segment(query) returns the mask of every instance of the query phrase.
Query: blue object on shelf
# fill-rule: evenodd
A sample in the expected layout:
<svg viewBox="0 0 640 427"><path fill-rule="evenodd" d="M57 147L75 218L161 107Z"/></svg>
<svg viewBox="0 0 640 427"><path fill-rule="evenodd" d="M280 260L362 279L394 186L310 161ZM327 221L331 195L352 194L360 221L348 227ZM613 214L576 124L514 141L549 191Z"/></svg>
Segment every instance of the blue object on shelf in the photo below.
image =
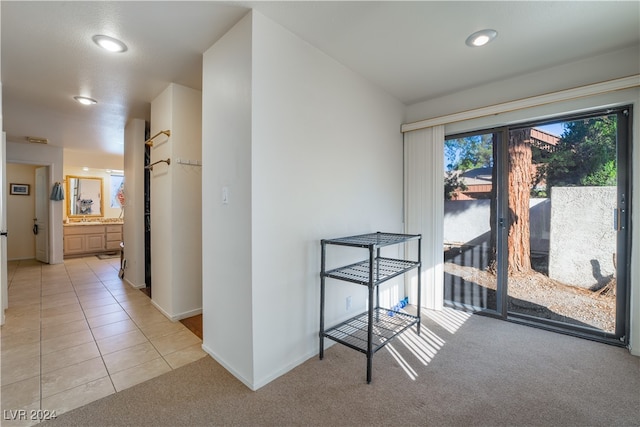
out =
<svg viewBox="0 0 640 427"><path fill-rule="evenodd" d="M395 312L401 311L400 310L408 305L408 297L406 297L401 300L387 312L390 317L394 317Z"/></svg>

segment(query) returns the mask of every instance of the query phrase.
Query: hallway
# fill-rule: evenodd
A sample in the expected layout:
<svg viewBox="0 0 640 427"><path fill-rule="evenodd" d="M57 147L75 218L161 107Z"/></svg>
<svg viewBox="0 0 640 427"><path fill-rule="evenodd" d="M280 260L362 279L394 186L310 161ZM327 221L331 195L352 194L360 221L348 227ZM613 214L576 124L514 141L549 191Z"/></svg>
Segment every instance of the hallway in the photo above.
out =
<svg viewBox="0 0 640 427"><path fill-rule="evenodd" d="M10 421L12 414L25 409L27 418L38 409L45 417L48 411L60 414L160 375L205 356L201 347L202 341L180 322L171 322L152 305L150 299L118 278L119 262L118 258L102 260L93 256L66 260L63 264L47 265L32 260L8 262L9 307L6 311L6 321L1 330L0 360L1 372L2 425L32 425L38 421Z"/></svg>

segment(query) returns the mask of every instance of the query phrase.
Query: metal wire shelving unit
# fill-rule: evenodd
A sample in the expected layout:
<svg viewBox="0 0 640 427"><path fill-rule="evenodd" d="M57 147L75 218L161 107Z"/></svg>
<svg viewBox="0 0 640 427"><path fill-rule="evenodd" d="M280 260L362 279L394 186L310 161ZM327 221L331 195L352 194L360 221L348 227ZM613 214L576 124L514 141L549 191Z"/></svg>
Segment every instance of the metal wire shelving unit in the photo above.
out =
<svg viewBox="0 0 640 427"><path fill-rule="evenodd" d="M376 232L367 234L333 239L321 239L321 295L319 345L319 358L324 359L324 337L365 354L367 358L367 383L371 383L372 373L372 360L374 354L397 336L416 324L416 333L420 335L421 265L421 235ZM327 278L368 286L368 310L326 329L325 328L325 290ZM415 316L404 312L379 306L379 285L393 278L406 273L417 268L417 311ZM326 253L328 245L336 245L367 249L369 253L368 259L326 271ZM417 245L417 260L397 259L380 256L381 248L392 245L407 244L414 240Z"/></svg>

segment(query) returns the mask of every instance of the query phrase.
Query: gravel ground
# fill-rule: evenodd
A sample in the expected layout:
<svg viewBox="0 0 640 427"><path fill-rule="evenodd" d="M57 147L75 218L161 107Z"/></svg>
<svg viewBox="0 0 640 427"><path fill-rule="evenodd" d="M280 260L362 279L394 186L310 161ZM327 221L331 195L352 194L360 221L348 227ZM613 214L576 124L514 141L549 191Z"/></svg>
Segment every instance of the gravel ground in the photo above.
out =
<svg viewBox="0 0 640 427"><path fill-rule="evenodd" d="M533 270L528 274L509 276L508 289L509 303L508 310L514 312L590 327L609 332L615 332L615 292L596 292L567 285L551 279L544 275ZM474 284L490 290L496 290L496 279L493 273L472 267L466 267L447 262L444 269L445 273L462 278L466 282ZM615 290L615 281L611 284Z"/></svg>

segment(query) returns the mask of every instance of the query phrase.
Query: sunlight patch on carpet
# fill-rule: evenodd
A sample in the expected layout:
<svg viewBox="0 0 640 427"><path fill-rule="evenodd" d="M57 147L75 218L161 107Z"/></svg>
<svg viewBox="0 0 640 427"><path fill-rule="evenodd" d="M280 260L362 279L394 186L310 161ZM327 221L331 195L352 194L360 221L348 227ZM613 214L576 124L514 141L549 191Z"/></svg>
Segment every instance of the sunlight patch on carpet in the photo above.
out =
<svg viewBox="0 0 640 427"><path fill-rule="evenodd" d="M424 315L438 324L450 333L453 334L471 317L471 313L461 311L451 308L446 307L441 310L423 310L423 315Z"/></svg>

